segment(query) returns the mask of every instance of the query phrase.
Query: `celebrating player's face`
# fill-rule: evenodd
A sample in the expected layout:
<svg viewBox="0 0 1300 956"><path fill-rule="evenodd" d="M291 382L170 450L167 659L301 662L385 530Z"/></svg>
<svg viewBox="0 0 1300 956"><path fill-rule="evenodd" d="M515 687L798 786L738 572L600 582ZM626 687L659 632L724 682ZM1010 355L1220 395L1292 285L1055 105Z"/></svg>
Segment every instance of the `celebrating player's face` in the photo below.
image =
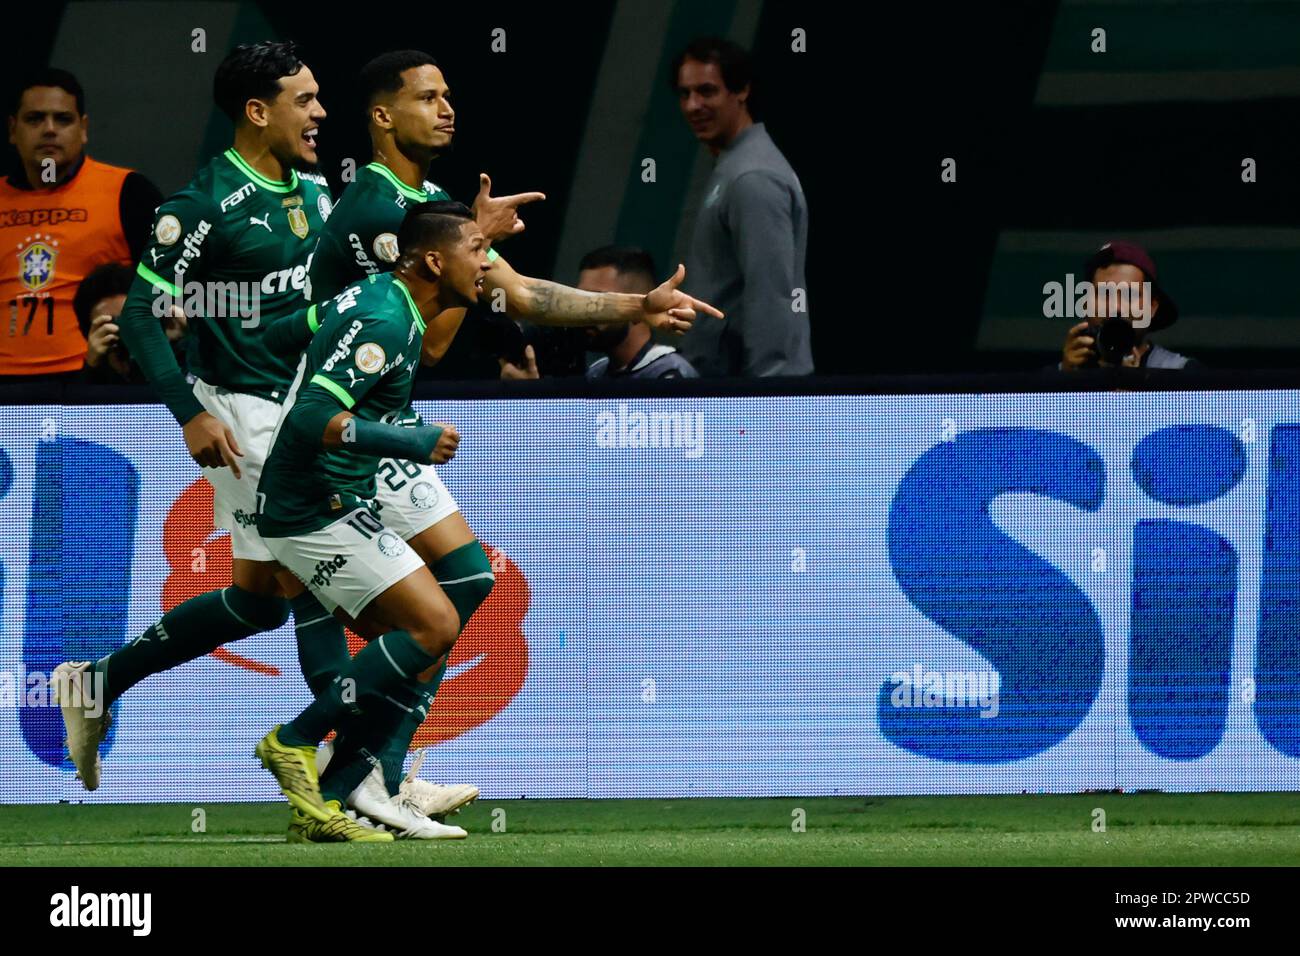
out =
<svg viewBox="0 0 1300 956"><path fill-rule="evenodd" d="M451 145L455 131L455 112L450 102L450 92L440 70L431 64L405 70L402 74L403 85L385 106L399 146L437 154L446 151Z"/></svg>
<svg viewBox="0 0 1300 956"><path fill-rule="evenodd" d="M486 255L486 241L476 222L468 221L460 228L458 240L439 250L443 263L440 279L441 288L452 291L454 297L463 305L475 304L483 290L485 278L490 265Z"/></svg>
<svg viewBox="0 0 1300 956"><path fill-rule="evenodd" d="M75 96L59 87L36 86L23 92L16 115L10 118L9 140L15 147L24 164L38 165L49 159L53 160L56 169L61 170L80 156L87 139L86 118L78 114Z"/></svg>
<svg viewBox="0 0 1300 956"><path fill-rule="evenodd" d="M281 92L269 103L266 115L271 136L271 150L280 161L291 168L302 170L312 170L318 163L316 138L320 121L327 115L318 98L319 88L310 69L304 65L295 75L279 78Z"/></svg>

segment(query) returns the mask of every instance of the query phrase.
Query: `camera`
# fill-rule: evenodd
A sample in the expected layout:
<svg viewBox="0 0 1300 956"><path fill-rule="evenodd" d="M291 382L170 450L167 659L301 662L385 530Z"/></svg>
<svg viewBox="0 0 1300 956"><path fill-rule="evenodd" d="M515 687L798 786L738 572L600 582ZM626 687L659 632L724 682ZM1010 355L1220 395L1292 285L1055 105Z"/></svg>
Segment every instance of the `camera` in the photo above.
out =
<svg viewBox="0 0 1300 956"><path fill-rule="evenodd" d="M1095 340L1094 351L1099 361L1112 365L1120 365L1125 357L1128 356L1137 343L1137 334L1130 322L1122 318L1111 317L1105 320L1098 326L1090 328L1089 332Z"/></svg>

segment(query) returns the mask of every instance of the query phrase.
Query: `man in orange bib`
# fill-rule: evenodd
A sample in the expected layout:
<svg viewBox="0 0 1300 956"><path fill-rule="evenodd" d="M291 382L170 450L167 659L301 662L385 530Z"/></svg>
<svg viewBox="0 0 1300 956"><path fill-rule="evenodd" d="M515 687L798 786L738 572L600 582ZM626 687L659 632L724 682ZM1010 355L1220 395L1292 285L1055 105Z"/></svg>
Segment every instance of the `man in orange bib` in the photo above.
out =
<svg viewBox="0 0 1300 956"><path fill-rule="evenodd" d="M112 261L134 266L149 239L154 209L163 201L159 190L138 172L98 162L84 153L88 129L83 90L73 75L60 69L43 69L19 85L8 122L9 142L16 148L20 165L7 179L0 179L0 382L74 379L82 368L87 347L71 303L81 280L100 264Z"/></svg>

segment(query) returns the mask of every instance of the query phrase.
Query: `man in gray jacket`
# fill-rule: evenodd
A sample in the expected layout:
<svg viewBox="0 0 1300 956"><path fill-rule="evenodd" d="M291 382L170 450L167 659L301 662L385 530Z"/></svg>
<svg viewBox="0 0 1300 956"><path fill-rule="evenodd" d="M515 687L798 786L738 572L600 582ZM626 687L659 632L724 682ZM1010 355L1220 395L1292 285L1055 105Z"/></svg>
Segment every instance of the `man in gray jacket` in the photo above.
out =
<svg viewBox="0 0 1300 956"><path fill-rule="evenodd" d="M755 123L749 109L752 69L749 53L730 41L714 37L695 40L673 61L672 81L683 114L694 134L717 160L695 223L687 270L700 296L726 313L724 322L695 323L682 339L680 351L703 376L746 375L750 376L805 375L813 372L805 271L808 224L807 207L800 181L761 123Z"/></svg>

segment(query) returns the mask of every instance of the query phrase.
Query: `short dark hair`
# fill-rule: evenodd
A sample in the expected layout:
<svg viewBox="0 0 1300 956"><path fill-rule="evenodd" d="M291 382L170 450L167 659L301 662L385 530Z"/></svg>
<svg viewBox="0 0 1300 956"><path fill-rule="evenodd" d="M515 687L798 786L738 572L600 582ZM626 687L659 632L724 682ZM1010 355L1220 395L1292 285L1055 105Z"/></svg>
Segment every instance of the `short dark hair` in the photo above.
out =
<svg viewBox="0 0 1300 956"><path fill-rule="evenodd" d="M299 55L299 46L293 41L263 41L258 43L239 45L219 63L213 82L214 103L236 124L244 114L245 105L251 99L271 101L281 92L280 78L297 74L305 66Z"/></svg>
<svg viewBox="0 0 1300 956"><path fill-rule="evenodd" d="M79 115L85 115L85 100L83 88L75 76L66 70L52 67L44 67L28 73L21 78L13 93L11 116L16 116L20 107L23 94L29 89L36 87L53 87L61 89L75 97L77 111Z"/></svg>
<svg viewBox="0 0 1300 956"><path fill-rule="evenodd" d="M418 254L440 246L458 235L465 221L473 221L474 216L470 209L461 203L452 201L440 201L419 203L408 208L397 235L398 246L401 256Z"/></svg>
<svg viewBox="0 0 1300 956"><path fill-rule="evenodd" d="M79 284L73 298L72 307L83 336L88 336L92 319L91 310L95 304L107 297L127 294L133 282L135 270L121 263L111 262L96 266Z"/></svg>
<svg viewBox="0 0 1300 956"><path fill-rule="evenodd" d="M657 285L657 272L651 254L643 249L636 247L609 245L591 251L583 256L579 264L579 271L612 266L620 276L633 276L644 277L652 287Z"/></svg>
<svg viewBox="0 0 1300 956"><path fill-rule="evenodd" d="M678 78L681 66L688 59L706 63L714 63L719 67L725 87L732 93L737 93L753 83L753 61L748 51L732 41L715 36L693 39L672 61L669 84L674 93L678 88Z"/></svg>
<svg viewBox="0 0 1300 956"><path fill-rule="evenodd" d="M378 55L363 66L358 77L363 99L368 109L382 93L392 94L399 91L403 85L402 73L410 69L428 65L437 66L436 60L430 55L424 52L415 50L397 50Z"/></svg>

